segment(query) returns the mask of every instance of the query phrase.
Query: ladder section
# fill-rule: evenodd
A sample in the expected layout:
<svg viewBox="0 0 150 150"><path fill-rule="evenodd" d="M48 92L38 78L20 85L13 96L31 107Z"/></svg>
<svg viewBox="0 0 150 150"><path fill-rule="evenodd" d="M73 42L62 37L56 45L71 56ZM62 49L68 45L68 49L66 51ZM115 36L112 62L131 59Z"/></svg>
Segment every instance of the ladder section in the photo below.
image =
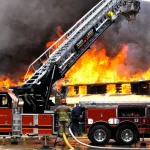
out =
<svg viewBox="0 0 150 150"><path fill-rule="evenodd" d="M104 8L108 5L109 8L111 1L113 0L102 0L94 7L84 16L68 31L59 39L50 47L38 58L30 65L25 76L24 84L27 87L34 84L40 84L40 79L45 76L45 75L50 68L52 68L55 62L58 62L59 59L63 59L62 58L66 60L69 56L69 58L74 55L74 51L70 51L72 48L76 43L85 33L82 33L89 30L91 26L89 26L89 22L90 24L92 19L96 24L97 20L95 20L95 18L99 14L100 10L102 12ZM51 54L50 56L51 51L55 51ZM33 74L30 78L30 74L33 73ZM38 64L39 68L37 70L37 66ZM59 61L60 64L63 61ZM100 15L99 18L101 17ZM83 29L84 27L84 31Z"/></svg>
<svg viewBox="0 0 150 150"><path fill-rule="evenodd" d="M13 109L13 118L12 133L12 137L15 138L22 136L21 135L21 109L19 106L17 109Z"/></svg>

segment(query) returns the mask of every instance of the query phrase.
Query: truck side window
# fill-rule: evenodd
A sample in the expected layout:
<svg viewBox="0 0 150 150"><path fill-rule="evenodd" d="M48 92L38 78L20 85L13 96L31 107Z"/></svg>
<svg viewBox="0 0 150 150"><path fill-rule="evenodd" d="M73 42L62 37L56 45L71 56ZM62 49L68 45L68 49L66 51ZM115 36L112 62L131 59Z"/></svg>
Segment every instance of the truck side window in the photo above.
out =
<svg viewBox="0 0 150 150"><path fill-rule="evenodd" d="M0 107L8 107L8 100L6 95L0 95Z"/></svg>
<svg viewBox="0 0 150 150"><path fill-rule="evenodd" d="M120 106L118 109L118 117L144 117L145 115L145 106L131 106L133 107L129 106L131 107L124 106Z"/></svg>

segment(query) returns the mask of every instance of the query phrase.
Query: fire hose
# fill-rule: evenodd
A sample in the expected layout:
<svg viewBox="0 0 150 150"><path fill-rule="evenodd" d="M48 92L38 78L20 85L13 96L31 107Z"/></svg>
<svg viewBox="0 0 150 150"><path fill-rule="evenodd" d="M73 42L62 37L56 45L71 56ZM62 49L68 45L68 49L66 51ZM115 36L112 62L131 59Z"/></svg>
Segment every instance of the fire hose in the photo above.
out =
<svg viewBox="0 0 150 150"><path fill-rule="evenodd" d="M63 138L67 146L72 150L74 150L74 149L71 145L66 137L65 133L63 133Z"/></svg>
<svg viewBox="0 0 150 150"><path fill-rule="evenodd" d="M150 149L150 148L137 148L123 147L106 147L94 146L86 144L80 141L76 138L72 132L71 128L69 128L69 131L74 140L80 144L87 147L97 149L116 149L114 150L119 149L126 149L124 150L128 149L132 149L137 150L141 149L145 150L146 149Z"/></svg>

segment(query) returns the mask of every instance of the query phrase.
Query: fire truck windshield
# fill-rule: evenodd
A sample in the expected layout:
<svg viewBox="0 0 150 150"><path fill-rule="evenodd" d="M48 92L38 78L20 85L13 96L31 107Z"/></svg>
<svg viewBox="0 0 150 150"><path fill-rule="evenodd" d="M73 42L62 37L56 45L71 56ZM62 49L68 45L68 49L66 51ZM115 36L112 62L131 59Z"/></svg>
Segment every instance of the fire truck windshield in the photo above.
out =
<svg viewBox="0 0 150 150"><path fill-rule="evenodd" d="M5 95L0 95L0 107L8 107L8 103L7 96Z"/></svg>

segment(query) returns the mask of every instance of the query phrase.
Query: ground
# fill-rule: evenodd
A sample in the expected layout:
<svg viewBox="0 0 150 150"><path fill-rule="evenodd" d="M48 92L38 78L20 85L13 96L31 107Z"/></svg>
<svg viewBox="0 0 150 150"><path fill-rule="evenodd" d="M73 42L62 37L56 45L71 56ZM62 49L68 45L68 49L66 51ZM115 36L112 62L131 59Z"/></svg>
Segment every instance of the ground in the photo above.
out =
<svg viewBox="0 0 150 150"><path fill-rule="evenodd" d="M12 146L10 139L10 138L3 139L2 137L0 140L0 150L35 150L40 149L45 142L43 139L39 139L38 137L29 137L25 138L21 138L21 139L18 145L13 144ZM47 143L51 148L51 150L66 150L70 148L62 141L58 140L59 141L55 147L54 148L55 137L51 137L49 138ZM84 146L82 146L73 139L71 138L70 137L69 141L71 144L75 149L76 150L92 150L92 148L88 148ZM110 140L109 144L104 147L109 147L108 149L112 149L110 147L117 147L117 148L121 147L114 142L116 141ZM127 149L136 147L137 148L141 148L141 147L140 143L135 144L137 145L133 145L130 147L121 146L122 148L126 148ZM90 144L90 142L87 138L83 137L78 139L84 143L89 144ZM150 139L146 139L147 146L145 147L150 148ZM142 139L141 140L142 142Z"/></svg>

